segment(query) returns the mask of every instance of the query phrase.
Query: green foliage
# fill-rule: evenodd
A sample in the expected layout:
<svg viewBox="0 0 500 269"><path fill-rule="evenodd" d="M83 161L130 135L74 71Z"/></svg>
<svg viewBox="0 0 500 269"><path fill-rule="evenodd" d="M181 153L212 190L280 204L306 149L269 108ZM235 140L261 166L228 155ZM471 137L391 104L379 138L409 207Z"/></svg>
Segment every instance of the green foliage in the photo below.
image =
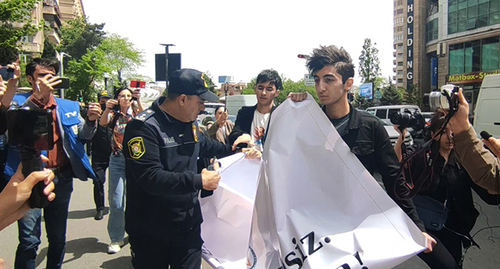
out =
<svg viewBox="0 0 500 269"><path fill-rule="evenodd" d="M15 61L20 51L20 45L19 41L25 36L32 36L40 29L44 23L42 19L39 25L30 24L32 11L41 0L3 0L0 5L0 58L2 62L2 65Z"/></svg>
<svg viewBox="0 0 500 269"><path fill-rule="evenodd" d="M399 89L403 92L403 102L406 104L414 104L420 106L418 107L422 107L423 106L423 102L419 89L418 84L412 84L411 88L406 90L402 89L404 88Z"/></svg>
<svg viewBox="0 0 500 269"><path fill-rule="evenodd" d="M366 38L359 58L359 74L362 79L362 83L374 82L375 85L376 78L380 76L380 66L379 68L380 62L378 56L378 49L375 47L376 43L372 44L371 39Z"/></svg>
<svg viewBox="0 0 500 269"><path fill-rule="evenodd" d="M243 95L248 94L255 94L254 90L256 86L256 77L254 77L248 84L247 82L246 88L242 90L242 93Z"/></svg>
<svg viewBox="0 0 500 269"><path fill-rule="evenodd" d="M54 45L52 44L48 38L45 38L44 43L44 49L41 57L44 58L54 58L56 55L56 49Z"/></svg>
<svg viewBox="0 0 500 269"><path fill-rule="evenodd" d="M293 80L286 78L282 75L283 85L283 90L281 90L279 95L277 96L275 100L275 104L278 105L285 101L290 93L305 92L310 93L315 99L318 103L318 99L316 91L314 86L305 86L304 83L304 79L299 80L298 82L294 82Z"/></svg>
<svg viewBox="0 0 500 269"><path fill-rule="evenodd" d="M134 48L134 45L126 38L121 37L113 33L112 35L103 40L103 41L96 49L104 52L106 61L112 71L114 76L116 77L119 84L122 84L124 80L128 78L128 74L129 75L139 67L140 67L144 57L142 52Z"/></svg>
<svg viewBox="0 0 500 269"><path fill-rule="evenodd" d="M209 71L205 71L207 72L204 72L205 76L205 80L206 80L208 87L209 85L208 89L215 94L218 94L215 89L215 83L213 81L213 76Z"/></svg>
<svg viewBox="0 0 500 269"><path fill-rule="evenodd" d="M95 101L99 89L94 82L104 79L104 73L109 73L111 70L106 60L106 56L104 51L95 49L94 51L90 51L86 54L79 60L72 60L68 62L68 67L65 73L71 78L70 89L66 91L65 98L73 100L76 100L78 96L82 97L84 102Z"/></svg>
<svg viewBox="0 0 500 269"><path fill-rule="evenodd" d="M60 30L61 37L61 44L57 48L58 51L62 51L70 55L73 59L80 60L87 52L87 50L94 50L106 38L106 34L103 30L105 24L90 24L86 18L81 17L70 21L62 26Z"/></svg>
<svg viewBox="0 0 500 269"><path fill-rule="evenodd" d="M403 93L395 87L395 85L391 82L393 81L389 79L389 84L383 89L382 93L382 97L380 100L382 105L398 105L402 103L402 99Z"/></svg>
<svg viewBox="0 0 500 269"><path fill-rule="evenodd" d="M352 103L352 104L354 108L363 109L363 110L373 105L373 104L372 100L366 98L361 96L358 92L354 95L354 99Z"/></svg>

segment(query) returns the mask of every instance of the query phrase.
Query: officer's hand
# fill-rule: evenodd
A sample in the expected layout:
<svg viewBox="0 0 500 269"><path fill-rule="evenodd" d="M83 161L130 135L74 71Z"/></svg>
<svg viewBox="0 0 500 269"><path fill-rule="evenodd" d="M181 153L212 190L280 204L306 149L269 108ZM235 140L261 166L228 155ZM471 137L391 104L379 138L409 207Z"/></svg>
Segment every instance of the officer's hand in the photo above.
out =
<svg viewBox="0 0 500 269"><path fill-rule="evenodd" d="M118 104L118 101L114 99L109 99L106 103L106 109L112 110L114 106Z"/></svg>
<svg viewBox="0 0 500 269"><path fill-rule="evenodd" d="M449 122L449 126L450 125L452 130L455 135L463 132L464 131L468 130L471 126L468 119L469 111L469 106L467 101L463 95L463 91L461 87L458 93L454 93L456 95L452 97L458 99L458 111L451 118Z"/></svg>
<svg viewBox="0 0 500 269"><path fill-rule="evenodd" d="M201 173L201 174L203 189L208 190L215 190L218 186L220 179L221 178L219 172L215 171L210 171L206 169L203 169Z"/></svg>

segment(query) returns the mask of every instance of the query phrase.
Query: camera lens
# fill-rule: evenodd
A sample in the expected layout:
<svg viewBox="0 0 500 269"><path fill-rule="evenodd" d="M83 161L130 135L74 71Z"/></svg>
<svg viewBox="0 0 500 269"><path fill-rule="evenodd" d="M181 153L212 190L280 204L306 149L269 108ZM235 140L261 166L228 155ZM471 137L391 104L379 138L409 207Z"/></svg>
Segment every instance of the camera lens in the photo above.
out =
<svg viewBox="0 0 500 269"><path fill-rule="evenodd" d="M390 118L391 123L402 126L403 128L407 126L409 126L411 119L411 114L407 113L402 113L398 112L391 115Z"/></svg>

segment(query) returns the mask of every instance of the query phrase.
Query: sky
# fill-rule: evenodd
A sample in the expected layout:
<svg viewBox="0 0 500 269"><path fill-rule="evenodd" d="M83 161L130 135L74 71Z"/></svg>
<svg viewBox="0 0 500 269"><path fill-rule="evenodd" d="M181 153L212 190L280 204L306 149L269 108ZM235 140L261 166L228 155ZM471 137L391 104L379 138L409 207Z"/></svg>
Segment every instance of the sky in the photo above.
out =
<svg viewBox="0 0 500 269"><path fill-rule="evenodd" d="M371 38L379 52L380 65L383 77L393 76L393 1L353 0L348 1L334 0L315 0L301 1L279 0L255 0L249 1L227 0L83 0L85 13L91 23L105 23L104 31L128 38L140 50L144 52L145 62L137 73L154 78L155 74L154 54L166 52L161 43L176 44L169 49L170 53L181 53L182 68L191 68L210 73L216 83L219 76L233 76L235 82L248 82L262 70L271 68L276 70L285 77L297 81L303 78L306 73L305 60L297 58L297 54L309 54L320 45L334 45L345 48L350 54L356 67L355 84L359 84L360 79L358 74L359 58L365 38Z"/></svg>

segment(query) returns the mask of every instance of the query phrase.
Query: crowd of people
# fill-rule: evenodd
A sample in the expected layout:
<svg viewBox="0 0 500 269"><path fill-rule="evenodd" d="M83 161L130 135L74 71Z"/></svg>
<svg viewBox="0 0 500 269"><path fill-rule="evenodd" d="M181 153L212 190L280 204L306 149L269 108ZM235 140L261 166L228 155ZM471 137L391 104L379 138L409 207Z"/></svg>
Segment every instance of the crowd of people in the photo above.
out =
<svg viewBox="0 0 500 269"><path fill-rule="evenodd" d="M234 123L229 120L224 106L215 108L215 121L205 128L198 127L197 116L204 108L204 101L217 102L219 98L208 90L206 74L194 69L176 70L169 78L167 95L158 99L146 110L141 103L140 91L127 88L116 89L113 98L105 92L98 95L98 103L90 103L86 114L81 116L78 103L53 96L54 86L60 83L58 63L50 59L36 58L26 66L26 76L33 90L28 94L15 94L21 71L17 62L9 66L15 70L15 77L7 81L0 80L0 134L7 132L7 108L25 107L49 112L52 122L49 139L53 147L39 151L45 164L43 169L27 174L23 173L19 147L7 145L5 165L2 169L6 185L0 196L0 230L18 220L19 242L15 259L15 268L34 268L41 234L41 219L43 214L48 239L47 268L61 268L65 251L68 207L73 187L73 178L93 180L97 222L103 219L105 204L104 186L108 169L108 198L110 210L107 227L110 240L107 253L111 254L119 252L128 233L134 268L200 268L202 241L200 227L203 220L199 200L199 192L216 190L220 180L220 172L207 169L214 155L217 159L242 150L250 159L261 159L271 116L276 107L274 100L284 88L277 70L265 69L257 75L255 90L257 105L240 109ZM468 105L461 90L453 97L458 99L458 110L451 119L447 119L448 110L437 111L431 121L429 132L429 150L403 146L404 130L394 148L380 121L373 115L354 109L346 98L354 83L354 66L348 52L333 45L315 48L307 61L307 68L314 77L316 91L323 111L351 151L370 173L379 172L387 193L415 223L427 240L425 250L418 256L432 268L462 268L463 249L476 243L469 235L478 215L472 201L472 189L487 203L498 204L500 191L499 171L500 141L494 138L480 141L468 120ZM445 209L443 222L431 220L421 208L422 201L440 204ZM418 190L413 189L400 169L402 163L407 163L424 174L414 175L424 182ZM37 181L45 184L38 195L51 202L44 208L30 208L29 198ZM296 103L307 98L306 93L290 93L289 98ZM83 144L91 140L92 162L87 156ZM406 157L421 154L415 159L410 163Z"/></svg>

